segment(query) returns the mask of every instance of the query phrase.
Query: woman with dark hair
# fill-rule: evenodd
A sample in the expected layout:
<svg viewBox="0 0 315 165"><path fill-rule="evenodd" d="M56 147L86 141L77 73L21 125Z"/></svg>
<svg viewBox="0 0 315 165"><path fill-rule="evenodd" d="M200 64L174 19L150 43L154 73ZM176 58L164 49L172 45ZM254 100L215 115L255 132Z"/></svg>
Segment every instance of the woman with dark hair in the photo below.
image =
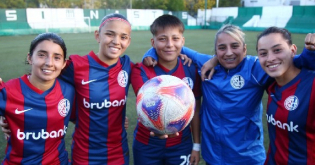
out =
<svg viewBox="0 0 315 165"><path fill-rule="evenodd" d="M73 86L57 78L60 74L62 69L66 66L66 47L62 38L53 33L45 33L37 36L31 43L29 52L27 56L27 62L31 67L31 73L15 79L9 80L8 82L0 84L0 115L5 117L11 131L11 135L8 139L6 154L2 164L61 164L65 165L69 163L67 151L65 149L65 143L64 139L71 112L74 102L74 98L75 92Z"/></svg>
<svg viewBox="0 0 315 165"><path fill-rule="evenodd" d="M292 42L291 35L286 29L275 27L270 27L262 32L257 39L257 51L260 64L264 71L271 77L275 79L275 82L270 85L267 91L269 97L268 98L267 110L266 114L268 127L269 139L269 148L265 164L271 165L282 164L297 164L301 165L305 164L315 164L315 102L315 72L310 70L297 68L293 63L293 58L296 54L297 48ZM305 40L307 43L311 43L309 48L314 47L315 39L315 34L308 34Z"/></svg>

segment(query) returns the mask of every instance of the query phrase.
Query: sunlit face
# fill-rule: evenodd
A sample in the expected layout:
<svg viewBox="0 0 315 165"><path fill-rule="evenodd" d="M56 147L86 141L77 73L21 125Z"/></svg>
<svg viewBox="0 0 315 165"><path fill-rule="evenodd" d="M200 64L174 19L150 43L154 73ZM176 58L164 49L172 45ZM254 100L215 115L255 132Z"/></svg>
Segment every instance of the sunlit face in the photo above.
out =
<svg viewBox="0 0 315 165"><path fill-rule="evenodd" d="M49 83L53 84L55 80L60 74L62 69L65 67L66 63L64 59L64 53L61 47L57 44L49 40L44 40L38 44L33 51L33 55L28 54L28 61L31 65L31 74L30 81L35 87L37 83Z"/></svg>
<svg viewBox="0 0 315 165"><path fill-rule="evenodd" d="M177 63L177 57L178 57L185 42L185 40L182 33L178 27L166 27L166 28L158 30L156 35L151 39L151 43L154 48L155 48L159 58L159 64L160 62L163 66L163 63Z"/></svg>
<svg viewBox="0 0 315 165"><path fill-rule="evenodd" d="M130 39L131 30L130 26L128 23L118 20L112 20L107 22L106 22L104 26L102 27L100 33L99 31L95 31L95 37L99 44L99 52L98 57L104 62L109 65L116 63L120 55L122 55L130 44L131 38Z"/></svg>
<svg viewBox="0 0 315 165"><path fill-rule="evenodd" d="M230 35L225 33L220 33L217 38L216 49L216 54L219 61L222 66L227 69L232 69L236 67L244 58L246 55L246 45L244 45L241 41L237 40Z"/></svg>
<svg viewBox="0 0 315 165"><path fill-rule="evenodd" d="M293 58L296 53L297 49L295 45L293 44L290 46L287 41L287 40L284 39L280 33L272 33L267 35L260 38L257 44L258 55L261 66L269 76L276 78L279 78L283 76L286 76L286 74L290 74L290 69L294 68L293 67Z"/></svg>

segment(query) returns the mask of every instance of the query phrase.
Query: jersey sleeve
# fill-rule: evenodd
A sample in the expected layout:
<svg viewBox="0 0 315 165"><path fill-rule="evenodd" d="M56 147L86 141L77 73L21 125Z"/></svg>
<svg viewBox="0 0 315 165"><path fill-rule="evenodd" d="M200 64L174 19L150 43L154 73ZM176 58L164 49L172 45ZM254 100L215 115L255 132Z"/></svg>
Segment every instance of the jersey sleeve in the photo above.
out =
<svg viewBox="0 0 315 165"><path fill-rule="evenodd" d="M69 60L67 60L67 62L66 67L63 69L59 77L61 79L65 81L70 84L74 85L74 68L73 63L71 59L71 55Z"/></svg>
<svg viewBox="0 0 315 165"><path fill-rule="evenodd" d="M293 60L295 66L299 68L304 68L312 70L315 70L315 51L307 50L309 49L304 48L301 54L300 55L296 55Z"/></svg>
<svg viewBox="0 0 315 165"><path fill-rule="evenodd" d="M4 87L4 83L0 83L0 116L4 116L4 112L7 98L6 100L6 92Z"/></svg>
<svg viewBox="0 0 315 165"><path fill-rule="evenodd" d="M131 83L135 94L136 96L139 90L145 82L149 80L148 76L145 73L142 67L142 64L140 63L138 63L134 65L132 69L131 78Z"/></svg>
<svg viewBox="0 0 315 165"><path fill-rule="evenodd" d="M184 54L191 59L192 59L193 63L197 64L198 67L202 67L203 64L207 61L213 57L213 55L209 55L200 53L194 50L184 46L181 50L181 54ZM151 57L158 61L158 54L157 56L155 48L152 47L145 53L143 58L142 60L147 57Z"/></svg>
<svg viewBox="0 0 315 165"><path fill-rule="evenodd" d="M181 53L186 55L191 59L192 59L193 62L199 66L197 67L201 66L207 61L213 57L213 55L203 54L196 51L187 47L183 47Z"/></svg>
<svg viewBox="0 0 315 165"><path fill-rule="evenodd" d="M157 56L155 48L154 49L153 47L149 49L144 55L142 61L147 57L151 57L157 61L158 61L158 56Z"/></svg>
<svg viewBox="0 0 315 165"><path fill-rule="evenodd" d="M245 57L249 59L249 61L253 62L251 75L254 80L258 84L266 89L273 81L274 83L274 79L269 76L262 68L259 62L258 57L250 56Z"/></svg>

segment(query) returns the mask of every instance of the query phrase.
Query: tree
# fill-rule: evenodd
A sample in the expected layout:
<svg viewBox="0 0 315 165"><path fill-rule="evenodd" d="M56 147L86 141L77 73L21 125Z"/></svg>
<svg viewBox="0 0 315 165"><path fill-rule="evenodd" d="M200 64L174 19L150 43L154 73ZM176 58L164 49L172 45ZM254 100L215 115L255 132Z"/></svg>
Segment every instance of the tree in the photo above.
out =
<svg viewBox="0 0 315 165"><path fill-rule="evenodd" d="M67 0L40 0L41 2L41 4L45 5L50 8L67 8L71 7L71 2Z"/></svg>
<svg viewBox="0 0 315 165"><path fill-rule="evenodd" d="M40 7L40 3L39 0L24 0L25 2L25 7L23 8L36 8Z"/></svg>
<svg viewBox="0 0 315 165"><path fill-rule="evenodd" d="M168 4L167 5L168 10L173 11L184 11L185 9L185 1L183 0L170 0Z"/></svg>
<svg viewBox="0 0 315 165"><path fill-rule="evenodd" d="M241 6L241 0L220 0L219 3L219 7L237 7Z"/></svg>
<svg viewBox="0 0 315 165"><path fill-rule="evenodd" d="M25 8L25 2L22 0L2 0L0 3L0 8L10 8L8 9L15 8Z"/></svg>
<svg viewBox="0 0 315 165"><path fill-rule="evenodd" d="M33 2L37 1L37 5L39 8L40 4L43 6L45 6L51 8L74 8L78 7L80 8L84 8L84 3L88 1L91 1L89 0L25 0L28 1L35 1ZM28 7L30 7L29 5Z"/></svg>
<svg viewBox="0 0 315 165"><path fill-rule="evenodd" d="M205 9L205 0L0 0L0 8L38 8L42 7L57 8L82 8L97 9L101 8L106 9L125 9L130 8L132 2L132 9L158 9L174 11L188 11L191 15L195 16L198 9ZM240 0L220 0L220 7L223 6L235 5L238 6L240 5ZM207 8L209 9L215 5L216 0L207 0Z"/></svg>
<svg viewBox="0 0 315 165"><path fill-rule="evenodd" d="M102 8L113 9L125 9L129 8L130 4L128 3L131 3L127 0L103 0L100 7Z"/></svg>
<svg viewBox="0 0 315 165"><path fill-rule="evenodd" d="M83 8L81 9L85 8L84 5L86 1L87 0L72 0L72 7L74 7Z"/></svg>
<svg viewBox="0 0 315 165"><path fill-rule="evenodd" d="M205 9L205 4L205 0L186 0L186 9L189 13L190 15L195 16L197 15L198 9ZM206 8L209 9L210 9L215 5L216 1L217 0L207 0L207 6Z"/></svg>
<svg viewBox="0 0 315 165"><path fill-rule="evenodd" d="M133 6L133 8L138 9L157 9L168 10L167 5L169 1L173 1L171 0L134 0L133 3L134 1Z"/></svg>

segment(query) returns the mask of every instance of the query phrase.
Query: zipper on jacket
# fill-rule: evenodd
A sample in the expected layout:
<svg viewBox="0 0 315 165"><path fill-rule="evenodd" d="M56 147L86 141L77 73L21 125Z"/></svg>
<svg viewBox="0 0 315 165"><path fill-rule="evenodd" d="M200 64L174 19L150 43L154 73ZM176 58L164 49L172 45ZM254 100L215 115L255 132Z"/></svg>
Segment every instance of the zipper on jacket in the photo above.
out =
<svg viewBox="0 0 315 165"><path fill-rule="evenodd" d="M228 74L229 74L229 68L226 72L226 74L224 78L225 79L226 79Z"/></svg>

